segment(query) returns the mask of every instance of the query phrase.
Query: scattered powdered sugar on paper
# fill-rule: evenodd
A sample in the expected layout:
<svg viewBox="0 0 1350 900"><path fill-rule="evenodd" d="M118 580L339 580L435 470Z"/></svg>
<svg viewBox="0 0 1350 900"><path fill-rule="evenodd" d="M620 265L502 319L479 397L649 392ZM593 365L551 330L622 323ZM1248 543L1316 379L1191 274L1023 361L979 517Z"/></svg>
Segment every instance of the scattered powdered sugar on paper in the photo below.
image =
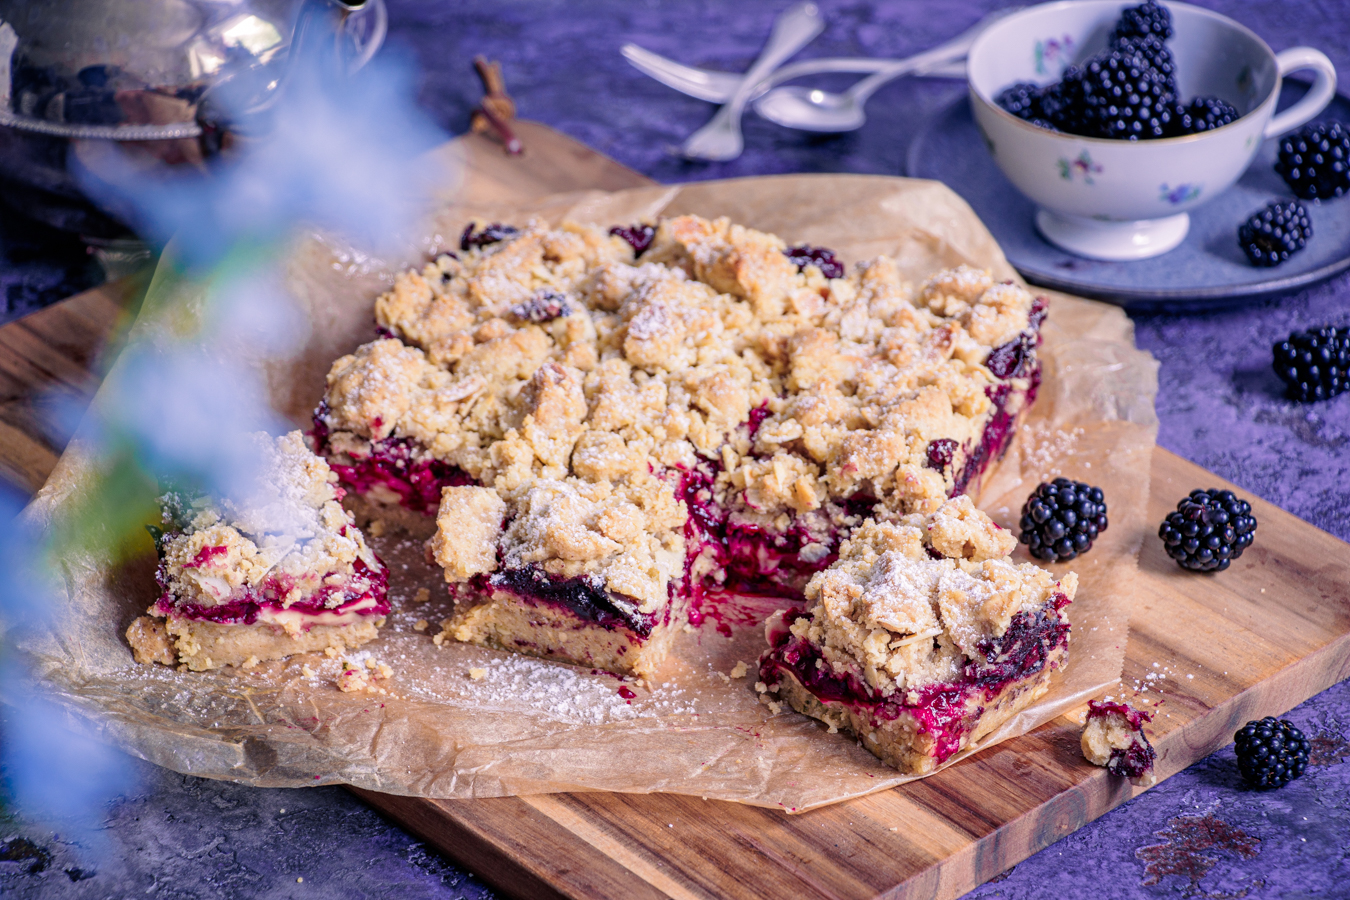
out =
<svg viewBox="0 0 1350 900"><path fill-rule="evenodd" d="M620 721L696 714L695 705L681 688L658 686L649 691L606 673L595 675L583 669L530 657L500 654L488 650L481 663L463 667L464 693L477 707L485 710L494 708L519 709L530 715L547 717L566 724L599 725ZM423 694L421 689L404 691L410 695ZM429 697L440 698L439 692L428 692Z"/></svg>
<svg viewBox="0 0 1350 900"><path fill-rule="evenodd" d="M1025 468L1040 473L1044 482L1061 475L1066 460L1076 455L1075 446L1085 430L1078 427L1065 431L1046 421L1033 421L1022 428L1019 440Z"/></svg>
<svg viewBox="0 0 1350 900"><path fill-rule="evenodd" d="M331 263L332 269L346 277L375 274L384 282L392 283L394 279L394 266L388 261L358 249L337 237L315 230L309 235L314 241L330 251L332 256Z"/></svg>

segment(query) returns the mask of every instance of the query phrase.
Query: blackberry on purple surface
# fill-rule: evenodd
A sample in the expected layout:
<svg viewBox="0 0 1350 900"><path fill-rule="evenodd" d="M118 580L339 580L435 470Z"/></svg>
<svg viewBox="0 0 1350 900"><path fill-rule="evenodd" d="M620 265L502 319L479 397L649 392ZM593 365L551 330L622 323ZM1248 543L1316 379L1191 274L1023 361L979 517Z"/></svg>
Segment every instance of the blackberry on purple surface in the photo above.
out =
<svg viewBox="0 0 1350 900"><path fill-rule="evenodd" d="M1296 201L1272 202L1247 219L1239 228L1238 239L1240 246L1253 265L1260 267L1269 267L1278 265L1306 246L1313 233L1311 222L1306 208Z"/></svg>
<svg viewBox="0 0 1350 900"><path fill-rule="evenodd" d="M1341 122L1324 122L1309 125L1281 139L1275 169L1298 197L1305 199L1327 199L1340 196L1350 190L1350 132Z"/></svg>
<svg viewBox="0 0 1350 900"><path fill-rule="evenodd" d="M1251 514L1251 505L1226 489L1193 490L1189 496L1178 503L1176 510L1168 515L1160 527L1159 534L1169 555L1182 567L1192 571L1215 572L1224 570L1252 543L1258 522Z"/></svg>
<svg viewBox="0 0 1350 900"><path fill-rule="evenodd" d="M620 237L632 246L635 256L639 256L649 248L654 238L656 231L654 226L646 224L637 224L632 226L616 226L609 229L609 234Z"/></svg>
<svg viewBox="0 0 1350 900"><path fill-rule="evenodd" d="M465 229L461 236L460 245L460 250L467 251L474 247L484 247L518 235L520 230L512 226L499 223L490 224L477 231L471 222Z"/></svg>
<svg viewBox="0 0 1350 900"><path fill-rule="evenodd" d="M1028 545L1029 551L1035 558L1048 561L1060 561L1072 559L1090 549L1099 534L1108 528L1107 508L1102 489L1061 477L1038 486L1023 506L1020 523L1020 541Z"/></svg>
<svg viewBox="0 0 1350 900"><path fill-rule="evenodd" d="M832 251L825 248L802 245L788 248L785 252L791 262L796 265L800 271L810 264L818 267L824 277L831 279L842 278L845 273L845 268Z"/></svg>
<svg viewBox="0 0 1350 900"><path fill-rule="evenodd" d="M1250 721L1235 734L1235 747L1240 775L1250 786L1258 788L1274 788L1281 787L1303 774L1310 760L1311 744L1299 729L1287 720L1266 717L1261 720Z"/></svg>
<svg viewBox="0 0 1350 900"><path fill-rule="evenodd" d="M1176 135L1200 133L1220 128L1237 120L1241 114L1236 108L1217 97L1195 97L1187 104L1178 107L1173 123Z"/></svg>
<svg viewBox="0 0 1350 900"><path fill-rule="evenodd" d="M1286 385L1286 392L1290 398L1304 402L1328 399L1350 389L1350 327L1324 327L1294 332L1285 340L1274 345L1273 352L1275 373Z"/></svg>
<svg viewBox="0 0 1350 900"><path fill-rule="evenodd" d="M1152 0L1146 0L1144 4L1124 9L1110 37L1112 45L1122 39L1134 37L1153 36L1164 42L1174 36L1170 13L1167 8Z"/></svg>

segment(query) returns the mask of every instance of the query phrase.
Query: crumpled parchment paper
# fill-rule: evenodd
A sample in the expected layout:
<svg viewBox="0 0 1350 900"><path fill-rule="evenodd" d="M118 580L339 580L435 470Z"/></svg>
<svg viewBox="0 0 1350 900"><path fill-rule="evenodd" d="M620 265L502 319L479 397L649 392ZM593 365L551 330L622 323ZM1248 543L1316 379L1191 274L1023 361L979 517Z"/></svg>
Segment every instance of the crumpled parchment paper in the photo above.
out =
<svg viewBox="0 0 1350 900"><path fill-rule="evenodd" d="M134 664L123 631L154 599L153 556L117 566L98 558L65 559L59 624L28 639L23 648L57 699L130 753L180 772L262 786L344 783L376 791L440 799L583 790L680 793L802 811L908 781L850 740L785 707L775 713L757 700L755 661L765 646L761 622L780 602L729 598L703 626L680 636L655 688L624 685L613 676L430 638L450 609L439 570L427 567L418 544L390 535L371 541L390 565L393 612L379 639L351 657L381 660L395 669L382 693L344 694L334 685L341 661L319 655L201 674ZM1029 420L1004 460L986 480L979 503L1006 527L1014 527L1022 501L1038 481L1061 474L1103 487L1111 524L1087 556L1053 569L1079 572L1069 664L1048 695L958 758L1036 727L1106 689L1121 673L1137 552L1144 534L1150 457L1155 435L1156 363L1133 346L1131 322L1115 307L1052 293L1043 349L1044 384ZM848 263L888 253L916 283L938 268L966 263L988 268L997 279L1018 278L987 231L960 197L938 183L875 176L798 175L562 195L529 202L464 190L474 204L444 208L423 244L448 246L471 215L509 223L534 215L611 225L685 212L720 216L803 243L832 247ZM374 336L371 302L398 269L325 238L301 239L288 264L287 283L310 327L306 349L290 360L262 361L276 411L305 428L332 359ZM73 499L90 464L86 448L76 441L27 513L41 524ZM200 286L166 277L143 311L131 340L167 326L201 298ZM431 601L417 603L419 588L429 588Z"/></svg>

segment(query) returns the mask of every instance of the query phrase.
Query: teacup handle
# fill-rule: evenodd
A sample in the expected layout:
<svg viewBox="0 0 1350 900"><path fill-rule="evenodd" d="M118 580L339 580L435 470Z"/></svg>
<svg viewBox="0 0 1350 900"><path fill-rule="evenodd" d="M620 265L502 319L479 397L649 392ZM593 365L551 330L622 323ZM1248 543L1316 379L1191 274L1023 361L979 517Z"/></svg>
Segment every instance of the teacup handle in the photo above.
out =
<svg viewBox="0 0 1350 900"><path fill-rule="evenodd" d="M1293 47L1276 54L1278 73L1281 79L1289 72L1301 69L1311 69L1316 72L1315 79L1307 94L1290 108L1272 118L1263 133L1264 138L1275 137L1302 125L1321 112L1334 99L1337 83L1337 74L1334 66L1327 56L1318 50L1308 47Z"/></svg>

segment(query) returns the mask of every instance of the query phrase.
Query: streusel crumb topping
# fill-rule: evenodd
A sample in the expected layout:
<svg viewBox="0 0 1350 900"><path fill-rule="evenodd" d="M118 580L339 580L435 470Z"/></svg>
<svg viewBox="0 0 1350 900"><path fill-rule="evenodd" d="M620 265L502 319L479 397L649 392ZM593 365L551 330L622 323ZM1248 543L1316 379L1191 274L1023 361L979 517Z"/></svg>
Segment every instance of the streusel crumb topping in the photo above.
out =
<svg viewBox="0 0 1350 900"><path fill-rule="evenodd" d="M353 577L359 559L369 571L382 568L339 500L335 475L324 460L309 450L299 430L277 438L261 433L253 436L259 462L252 489L241 497L222 499L168 495L163 499L165 536L161 544L162 583L177 602L211 607L231 602L244 590L267 583L279 589L274 601L285 608L324 589L326 579L344 581ZM340 593L332 594L335 603L340 601Z"/></svg>
<svg viewBox="0 0 1350 900"><path fill-rule="evenodd" d="M460 470L507 505L499 556L509 564L539 564L555 576L605 571L611 588L653 604L667 598L669 580L680 577L685 511L673 473L712 464L711 499L741 521L781 530L793 519L820 538L819 557L828 556L828 531L860 519L833 499L858 498L870 514L891 519L941 501L954 489L955 468L930 465L928 444L939 437L968 447L978 442L992 403L987 389L1001 381L984 364L994 348L1015 340L1031 327L1032 295L1014 284L993 284L988 273L962 266L912 286L885 256L859 265L848 277L828 279L814 263L798 269L780 238L719 219L680 216L660 221L653 242L638 260L630 244L595 227L532 221L511 238L440 257L419 271L404 273L376 303L376 319L393 336L364 345L332 365L322 418L331 450L357 461L373 453L371 442L406 439L421 453ZM487 525L460 524L501 518L495 505L476 494L458 494L441 513L440 555L452 581L483 574L488 556L466 549L470 534L488 539ZM992 552L987 534L962 543L959 555L975 561Z"/></svg>
<svg viewBox="0 0 1350 900"><path fill-rule="evenodd" d="M1013 564L1007 557L1017 542L963 496L947 501L929 514L910 514L893 523L868 521L844 543L838 562L813 577L805 590L811 614L792 623L793 634L816 645L837 674L858 674L883 697L936 682L958 681L967 662L981 657L981 644L1004 635L1016 614L1041 610L1059 593L1072 601L1078 581L1072 572L1057 582L1051 574L1032 564Z"/></svg>

